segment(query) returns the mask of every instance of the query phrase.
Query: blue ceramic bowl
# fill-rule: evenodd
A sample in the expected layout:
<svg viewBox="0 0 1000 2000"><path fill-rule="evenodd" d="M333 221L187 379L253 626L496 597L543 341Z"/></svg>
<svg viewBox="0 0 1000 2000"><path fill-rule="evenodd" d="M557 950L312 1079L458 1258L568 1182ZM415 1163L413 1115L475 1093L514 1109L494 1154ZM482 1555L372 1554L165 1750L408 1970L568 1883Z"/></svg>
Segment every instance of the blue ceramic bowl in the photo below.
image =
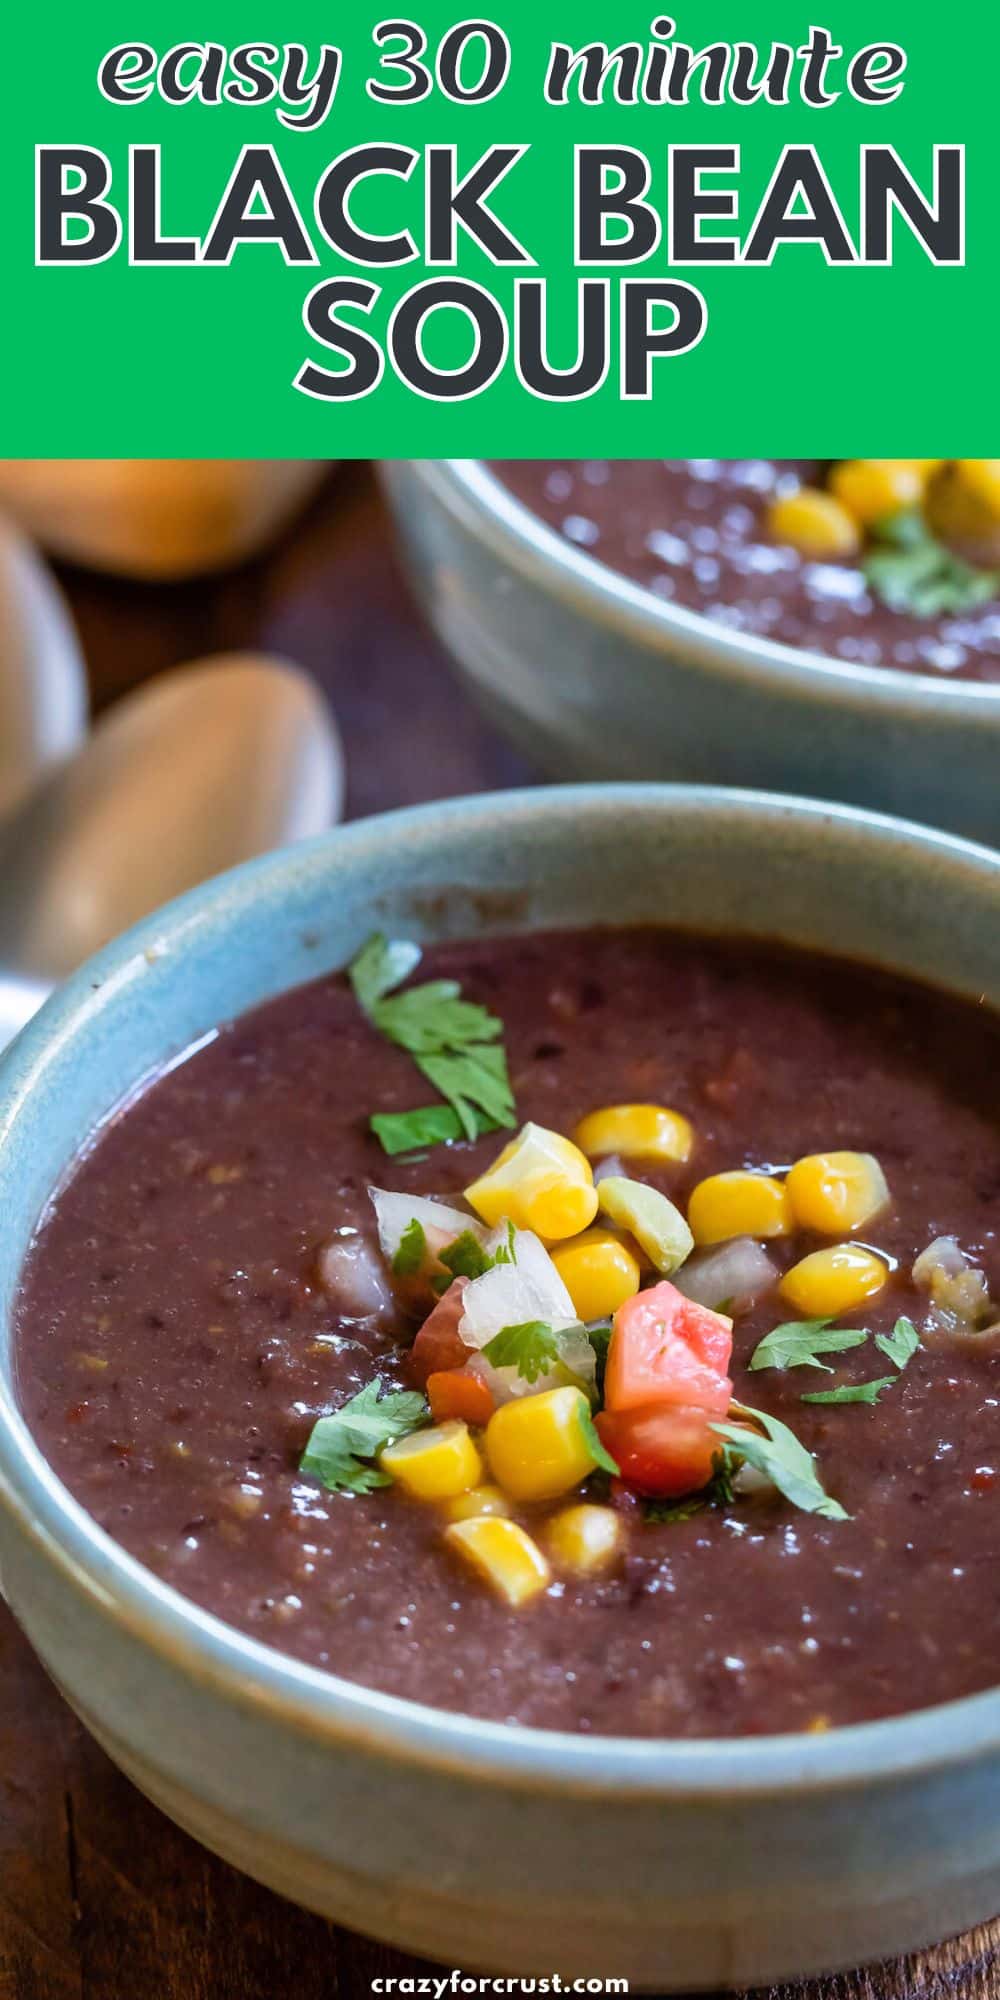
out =
<svg viewBox="0 0 1000 2000"><path fill-rule="evenodd" d="M219 879L176 903L106 950L57 994L0 1063L0 1562L8 1601L67 1698L122 1768L180 1824L265 1883L352 1926L464 1967L625 1978L660 1989L753 1984L897 1953L990 1917L1000 1905L1000 1692L824 1736L693 1742L598 1739L502 1727L373 1693L289 1660L188 1603L109 1540L58 1482L18 1415L9 1343L19 1271L37 1219L85 1140L136 1086L221 1020L346 960L375 922L422 937L602 921L656 920L785 939L875 961L1000 1004L1000 857L909 826L798 801L664 786L545 790L437 805L352 826Z"/></svg>
<svg viewBox="0 0 1000 2000"><path fill-rule="evenodd" d="M733 631L680 606L665 602L565 541L513 496L481 461L386 461L380 473L416 590L478 704L544 773L557 778L668 780L762 786L898 813L1000 846L1000 686L849 664Z"/></svg>

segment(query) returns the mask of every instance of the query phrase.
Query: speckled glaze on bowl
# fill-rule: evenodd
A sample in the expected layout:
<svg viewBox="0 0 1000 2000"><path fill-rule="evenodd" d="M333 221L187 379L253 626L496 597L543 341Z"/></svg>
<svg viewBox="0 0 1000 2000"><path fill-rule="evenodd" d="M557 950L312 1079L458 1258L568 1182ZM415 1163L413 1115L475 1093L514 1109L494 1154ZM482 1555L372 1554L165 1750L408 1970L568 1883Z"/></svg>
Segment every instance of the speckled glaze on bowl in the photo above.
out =
<svg viewBox="0 0 1000 2000"><path fill-rule="evenodd" d="M151 1797L211 1847L275 1888L352 1926L466 1968L621 1977L663 1990L750 1984L895 1954L988 1918L1000 1905L1000 1690L904 1718L813 1736L677 1743L588 1738L492 1725L370 1692L287 1659L186 1602L111 1542L60 1485L19 1418L11 1382L10 1323L20 1265L39 1214L79 1147L129 1091L221 1020L345 960L376 922L423 937L599 921L657 920L782 938L878 961L1000 1005L1000 856L913 827L804 802L714 791L634 786L562 788L436 805L355 825L237 871L184 898L106 950L56 995L0 1063L0 1559L8 1600L51 1673L100 1742Z"/></svg>
<svg viewBox="0 0 1000 2000"><path fill-rule="evenodd" d="M756 786L838 800L900 814L1000 846L1000 686L859 666L732 631L678 605L665 602L565 541L513 496L480 460L385 461L380 472L415 589L481 708L545 774L558 778L669 780Z"/></svg>

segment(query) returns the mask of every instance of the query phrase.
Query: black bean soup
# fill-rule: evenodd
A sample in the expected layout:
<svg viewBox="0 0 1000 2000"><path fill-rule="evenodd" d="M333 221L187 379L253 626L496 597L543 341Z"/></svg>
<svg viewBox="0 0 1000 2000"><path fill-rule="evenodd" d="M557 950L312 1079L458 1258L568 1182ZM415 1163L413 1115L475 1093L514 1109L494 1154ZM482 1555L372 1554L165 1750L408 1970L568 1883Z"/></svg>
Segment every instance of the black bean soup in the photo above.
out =
<svg viewBox="0 0 1000 2000"><path fill-rule="evenodd" d="M1000 1050L993 1016L863 968L772 948L636 929L544 934L432 947L409 984L447 979L499 1023L519 1129L513 1166L491 1170L512 1128L387 1154L368 1122L425 1108L435 1094L406 1040L406 1013L379 1012L389 975L357 998L345 976L324 978L245 1016L163 1076L103 1130L46 1215L24 1273L17 1314L18 1391L30 1426L62 1479L105 1529L159 1576L248 1634L351 1680L450 1709L524 1725L646 1737L817 1731L943 1701L994 1685L1000 1661L1000 1306ZM698 524L750 552L766 471L619 468L611 486L570 468L546 506L618 518L608 557L657 573L641 524L657 492L695 550ZM484 1346L476 1298L520 1279L550 1300L557 1265L588 1335L526 1308ZM395 1227L391 1260L382 1255L368 1185L457 1206L469 1223L438 1257L424 1207ZM782 618L803 616L805 582L779 570ZM713 602L710 582L667 555L665 572ZM471 1015L433 1034L489 1039ZM401 1396L400 1442L379 1404Z"/></svg>
<svg viewBox="0 0 1000 2000"><path fill-rule="evenodd" d="M901 669L946 678L1000 681L1000 557L977 544L971 553L988 561L954 563L945 548L877 549L866 524L829 537L830 496L825 493L826 462L803 460L702 460L503 462L493 467L506 487L571 544L640 584L657 597L742 633L822 653L847 664ZM824 535L817 544L806 515L803 539L795 521L803 491L816 502ZM942 503L958 519L966 491L948 474ZM1000 479L992 474L988 501L981 504L995 535ZM938 461L853 461L850 466L937 465ZM993 461L967 461L968 466L993 466ZM907 493L907 522L914 497Z"/></svg>

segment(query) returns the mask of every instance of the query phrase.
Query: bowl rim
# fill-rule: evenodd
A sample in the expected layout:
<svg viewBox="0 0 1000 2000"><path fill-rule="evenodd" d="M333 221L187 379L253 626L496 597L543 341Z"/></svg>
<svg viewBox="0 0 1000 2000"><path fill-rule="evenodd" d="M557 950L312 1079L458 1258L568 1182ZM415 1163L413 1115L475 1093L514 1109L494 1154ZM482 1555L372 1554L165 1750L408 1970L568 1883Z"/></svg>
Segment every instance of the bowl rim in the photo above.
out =
<svg viewBox="0 0 1000 2000"><path fill-rule="evenodd" d="M323 1747L341 1745L395 1765L413 1765L472 1782L533 1793L723 1802L888 1784L1000 1755L1000 1686L926 1709L811 1736L791 1733L750 1738L658 1739L583 1735L490 1722L379 1692L296 1660L231 1626L166 1584L112 1539L63 1485L31 1434L7 1381L0 1384L0 1501L40 1559L116 1627L203 1688ZM447 800L359 820L245 864L178 898L107 946L55 993L0 1061L0 1153L16 1120L30 1117L33 1096L47 1069L91 1018L130 990L138 960L237 914L244 918L304 867L323 873L335 857L362 862L373 841L396 848L431 824L509 808L537 817L640 805L668 812L673 804L704 812L743 811L753 820L797 819L849 827L878 850L879 839L905 843L1000 888L1000 854L944 833L884 815L753 790L662 784L626 783L547 787Z"/></svg>
<svg viewBox="0 0 1000 2000"><path fill-rule="evenodd" d="M685 643L695 656L700 671L756 680L761 687L776 692L792 690L854 708L875 706L925 719L943 705L956 717L992 715L1000 696L1000 684L836 660L820 652L733 630L689 608L666 601L586 551L570 544L510 491L484 459L401 460L443 505L456 512L490 545L497 556L583 613L630 632L647 645L659 638ZM383 462L383 476L393 484L393 462Z"/></svg>

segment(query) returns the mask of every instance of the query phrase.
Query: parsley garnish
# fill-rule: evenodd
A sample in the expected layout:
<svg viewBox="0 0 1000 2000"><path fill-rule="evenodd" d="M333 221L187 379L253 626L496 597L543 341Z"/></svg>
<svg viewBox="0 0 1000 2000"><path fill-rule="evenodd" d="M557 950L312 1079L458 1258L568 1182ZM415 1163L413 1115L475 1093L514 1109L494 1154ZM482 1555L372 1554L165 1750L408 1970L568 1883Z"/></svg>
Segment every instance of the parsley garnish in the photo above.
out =
<svg viewBox="0 0 1000 2000"><path fill-rule="evenodd" d="M420 947L404 940L388 941L382 933L374 933L366 942L347 969L356 999L364 1012L370 1015L379 1000L403 982L417 966L421 957Z"/></svg>
<svg viewBox="0 0 1000 2000"><path fill-rule="evenodd" d="M933 536L921 512L908 510L880 523L876 529L877 540L864 559L863 568L868 583L891 609L925 617L957 613L987 602L1000 593L1000 573L970 565Z"/></svg>
<svg viewBox="0 0 1000 2000"><path fill-rule="evenodd" d="M448 1104L438 1104L403 1113L373 1114L369 1125L386 1153L392 1156L444 1142L460 1140L466 1136L465 1129L456 1112ZM477 1113L477 1135L499 1129L497 1122Z"/></svg>
<svg viewBox="0 0 1000 2000"><path fill-rule="evenodd" d="M508 1221L506 1242L501 1243L493 1252L487 1251L471 1230L465 1230L449 1245L439 1252L439 1261L450 1275L447 1279L443 1273L434 1282L434 1288L440 1293L446 1290L454 1277L479 1278L495 1267L516 1262L515 1231L514 1224Z"/></svg>
<svg viewBox="0 0 1000 2000"><path fill-rule="evenodd" d="M817 1358L820 1354L842 1352L863 1344L868 1335L862 1330L833 1327L830 1317L783 1323L776 1327L761 1340L750 1359L749 1368L753 1370L772 1368L778 1370L807 1366L831 1372L826 1363Z"/></svg>
<svg viewBox="0 0 1000 2000"><path fill-rule="evenodd" d="M426 1234L418 1219L414 1216L403 1231L392 1264L393 1273L403 1278L416 1274L424 1263L427 1252Z"/></svg>
<svg viewBox="0 0 1000 2000"><path fill-rule="evenodd" d="M417 1429L429 1415L423 1396L415 1391L385 1391L380 1378L376 1378L334 1412L316 1421L298 1469L332 1491L365 1493L390 1484L389 1478L373 1461L387 1445Z"/></svg>
<svg viewBox="0 0 1000 2000"><path fill-rule="evenodd" d="M587 1325L586 1333L595 1354L595 1387L599 1401L603 1399L604 1377L613 1325L612 1318L607 1318Z"/></svg>
<svg viewBox="0 0 1000 2000"><path fill-rule="evenodd" d="M348 970L356 997L376 1029L411 1055L420 1071L448 1103L406 1114L374 1114L370 1125L387 1151L398 1152L452 1138L474 1139L485 1130L513 1126L516 1121L505 1052L498 1043L503 1023L481 1006L463 999L457 981L433 980L399 993L393 991L416 965L420 953L413 945L389 942L379 934L368 941Z"/></svg>
<svg viewBox="0 0 1000 2000"><path fill-rule="evenodd" d="M801 1401L814 1404L833 1405L856 1403L875 1404L884 1390L893 1386L896 1376L874 1379L852 1384L845 1384L830 1390L803 1395Z"/></svg>
<svg viewBox="0 0 1000 2000"><path fill-rule="evenodd" d="M898 1370L902 1371L921 1345L919 1335L912 1321L904 1315L896 1321L892 1334L881 1334L876 1336L875 1344L893 1363Z"/></svg>
<svg viewBox="0 0 1000 2000"><path fill-rule="evenodd" d="M502 1328L481 1350L487 1359L496 1368L513 1366L524 1380L532 1384L560 1360L558 1337L547 1323L538 1320Z"/></svg>
<svg viewBox="0 0 1000 2000"><path fill-rule="evenodd" d="M620 1468L618 1464L603 1445L589 1409L581 1409L580 1421L586 1441L597 1466L615 1477L620 1476Z"/></svg>
<svg viewBox="0 0 1000 2000"><path fill-rule="evenodd" d="M726 1468L730 1470L742 1463L747 1463L763 1473L792 1504L803 1510L831 1519L849 1519L841 1504L826 1494L818 1479L812 1457L788 1427L775 1417L734 1402L730 1407L740 1417L750 1420L764 1431L743 1429L739 1424L713 1422L711 1428L724 1440Z"/></svg>

